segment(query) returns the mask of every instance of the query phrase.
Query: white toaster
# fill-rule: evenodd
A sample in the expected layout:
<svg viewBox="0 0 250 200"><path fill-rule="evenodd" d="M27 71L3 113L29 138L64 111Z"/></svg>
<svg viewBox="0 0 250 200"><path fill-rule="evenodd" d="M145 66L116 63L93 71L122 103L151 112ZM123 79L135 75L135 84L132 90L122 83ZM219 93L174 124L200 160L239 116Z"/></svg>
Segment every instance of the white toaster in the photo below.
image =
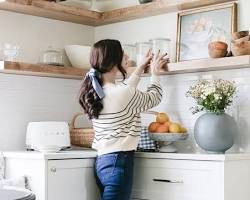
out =
<svg viewBox="0 0 250 200"><path fill-rule="evenodd" d="M30 122L27 127L26 138L26 146L28 150L35 150L43 152L56 152L64 148L70 147L70 139L69 126L67 122L48 121L44 121L42 122Z"/></svg>

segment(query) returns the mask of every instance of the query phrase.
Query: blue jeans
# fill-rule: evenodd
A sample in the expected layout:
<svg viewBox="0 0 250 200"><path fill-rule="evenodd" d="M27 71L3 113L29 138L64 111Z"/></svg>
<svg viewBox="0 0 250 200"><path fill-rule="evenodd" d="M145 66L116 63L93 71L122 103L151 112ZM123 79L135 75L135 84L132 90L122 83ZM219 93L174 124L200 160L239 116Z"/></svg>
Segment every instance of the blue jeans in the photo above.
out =
<svg viewBox="0 0 250 200"><path fill-rule="evenodd" d="M126 152L118 152L101 155L96 158L95 169L96 180L100 190L101 194L101 200L129 200L131 195L133 179L133 171L134 155L134 151L128 151Z"/></svg>

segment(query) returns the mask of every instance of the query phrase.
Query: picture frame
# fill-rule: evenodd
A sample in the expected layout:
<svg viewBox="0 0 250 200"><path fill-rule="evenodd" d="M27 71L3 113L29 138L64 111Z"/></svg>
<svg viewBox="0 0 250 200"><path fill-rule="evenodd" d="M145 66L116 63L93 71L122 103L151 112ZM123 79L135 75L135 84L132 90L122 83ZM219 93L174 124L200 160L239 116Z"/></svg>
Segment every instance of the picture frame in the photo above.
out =
<svg viewBox="0 0 250 200"><path fill-rule="evenodd" d="M237 30L237 5L234 1L233 3L227 3L204 7L196 9L189 10L178 13L177 31L176 54L176 62L198 59L208 58L208 46L209 42L216 41L223 41L227 43L230 48L231 38L231 34Z"/></svg>

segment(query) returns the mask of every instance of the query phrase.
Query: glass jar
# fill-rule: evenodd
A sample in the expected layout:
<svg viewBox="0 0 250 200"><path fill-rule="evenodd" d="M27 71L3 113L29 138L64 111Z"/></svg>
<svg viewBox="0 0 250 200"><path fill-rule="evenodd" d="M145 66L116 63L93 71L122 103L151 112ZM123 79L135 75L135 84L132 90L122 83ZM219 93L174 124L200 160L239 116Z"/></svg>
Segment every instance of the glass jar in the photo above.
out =
<svg viewBox="0 0 250 200"><path fill-rule="evenodd" d="M171 40L167 38L154 38L156 39L151 39L150 42L152 45L152 52L154 55L158 53L159 49L160 51L160 55L162 55L166 53L167 53L166 57L164 58L170 58L170 44Z"/></svg>
<svg viewBox="0 0 250 200"><path fill-rule="evenodd" d="M128 55L129 59L129 67L135 67L136 65L136 46L131 44L125 44L123 45L122 46L125 54L126 53Z"/></svg>
<svg viewBox="0 0 250 200"><path fill-rule="evenodd" d="M4 43L3 45L1 55L2 53L1 57L3 57L0 59L7 61L15 61L15 60L17 57L19 53L19 49L20 49L18 45L8 43Z"/></svg>
<svg viewBox="0 0 250 200"><path fill-rule="evenodd" d="M51 46L49 46L48 49L41 54L39 63L43 64L52 65L61 66L65 65L63 63L63 56L61 52L57 50L53 49L53 47Z"/></svg>
<svg viewBox="0 0 250 200"><path fill-rule="evenodd" d="M137 43L136 44L136 55L137 65L141 64L141 63L143 59L144 58L151 47L151 43L149 42L139 42Z"/></svg>

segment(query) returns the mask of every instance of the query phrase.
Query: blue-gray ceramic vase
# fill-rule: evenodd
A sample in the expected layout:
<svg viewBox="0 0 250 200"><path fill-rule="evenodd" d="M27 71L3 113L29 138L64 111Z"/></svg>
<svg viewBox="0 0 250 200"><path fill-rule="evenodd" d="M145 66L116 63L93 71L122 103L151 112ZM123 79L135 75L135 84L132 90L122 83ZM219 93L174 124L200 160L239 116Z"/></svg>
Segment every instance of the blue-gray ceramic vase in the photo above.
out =
<svg viewBox="0 0 250 200"><path fill-rule="evenodd" d="M220 114L210 113L205 113L198 118L195 124L194 130L194 134L195 140L200 147L205 150L209 153L225 153L225 151L229 149L233 146L234 142L234 138L238 131L236 122L235 122L234 118L229 115L224 113Z"/></svg>

